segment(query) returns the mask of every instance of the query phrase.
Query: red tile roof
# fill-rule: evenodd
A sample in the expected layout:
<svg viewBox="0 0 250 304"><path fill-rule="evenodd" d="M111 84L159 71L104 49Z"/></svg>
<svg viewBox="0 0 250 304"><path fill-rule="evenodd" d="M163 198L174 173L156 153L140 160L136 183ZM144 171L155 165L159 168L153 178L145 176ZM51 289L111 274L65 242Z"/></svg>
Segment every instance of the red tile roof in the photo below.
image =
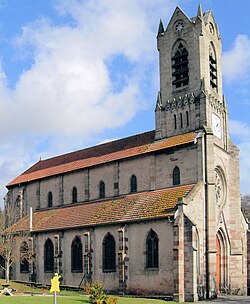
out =
<svg viewBox="0 0 250 304"><path fill-rule="evenodd" d="M154 131L144 133L100 145L81 150L38 162L31 167L8 184L7 187L13 186L27 182L36 180L85 168L100 164L131 157L166 149L177 146L193 142L195 137L195 132L192 132L164 139L165 140L154 141Z"/></svg>
<svg viewBox="0 0 250 304"><path fill-rule="evenodd" d="M64 206L59 208L35 211L33 213L33 232L40 231L56 230L100 225L145 220L165 217L173 214L179 197L184 197L192 190L195 185L188 185L175 187L161 190L132 194L122 197L97 201L89 203L84 203L76 205ZM27 231L29 228L29 216L27 216L12 226L11 231Z"/></svg>

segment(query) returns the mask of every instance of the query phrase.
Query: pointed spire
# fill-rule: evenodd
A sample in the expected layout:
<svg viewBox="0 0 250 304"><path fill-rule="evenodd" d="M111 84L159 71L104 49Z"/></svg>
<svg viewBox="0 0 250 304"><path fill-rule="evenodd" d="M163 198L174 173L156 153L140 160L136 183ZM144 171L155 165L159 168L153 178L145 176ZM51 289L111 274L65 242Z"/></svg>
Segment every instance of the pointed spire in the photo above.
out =
<svg viewBox="0 0 250 304"><path fill-rule="evenodd" d="M160 21L158 31L157 38L164 35L164 26L161 18Z"/></svg>
<svg viewBox="0 0 250 304"><path fill-rule="evenodd" d="M199 17L201 20L203 15L201 4L199 2L198 6L197 17Z"/></svg>
<svg viewBox="0 0 250 304"><path fill-rule="evenodd" d="M162 104L161 93L159 90L158 93L157 98L156 109L160 109L161 111L162 107Z"/></svg>

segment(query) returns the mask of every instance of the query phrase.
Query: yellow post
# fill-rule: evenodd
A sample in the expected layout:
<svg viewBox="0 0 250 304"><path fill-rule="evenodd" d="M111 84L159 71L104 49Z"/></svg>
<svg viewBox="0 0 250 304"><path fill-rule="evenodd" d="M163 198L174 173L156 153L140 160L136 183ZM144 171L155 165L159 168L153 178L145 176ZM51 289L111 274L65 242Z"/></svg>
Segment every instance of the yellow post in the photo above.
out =
<svg viewBox="0 0 250 304"><path fill-rule="evenodd" d="M56 272L54 276L52 280L51 278L51 287L50 292L54 292L54 304L56 304L56 293L59 292L60 292L59 284L60 284L59 278L60 280L61 276L57 274Z"/></svg>

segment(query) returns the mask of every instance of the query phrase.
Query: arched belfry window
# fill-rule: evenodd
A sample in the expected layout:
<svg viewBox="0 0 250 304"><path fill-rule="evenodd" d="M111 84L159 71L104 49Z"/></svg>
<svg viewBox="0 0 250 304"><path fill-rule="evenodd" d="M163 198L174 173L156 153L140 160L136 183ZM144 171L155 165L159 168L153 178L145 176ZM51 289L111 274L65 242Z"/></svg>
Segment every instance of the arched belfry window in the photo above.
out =
<svg viewBox="0 0 250 304"><path fill-rule="evenodd" d="M158 246L158 242L159 242L157 234L152 230L149 231L146 241L146 267L149 268L155 268L159 267L159 257Z"/></svg>
<svg viewBox="0 0 250 304"><path fill-rule="evenodd" d="M114 272L116 269L116 250L115 241L113 237L109 232L105 237L103 241L103 271L106 272Z"/></svg>
<svg viewBox="0 0 250 304"><path fill-rule="evenodd" d="M173 185L180 185L180 170L178 166L176 166L173 171Z"/></svg>
<svg viewBox="0 0 250 304"><path fill-rule="evenodd" d="M54 272L54 246L51 240L51 239L48 238L45 243L44 246L44 271L47 272Z"/></svg>
<svg viewBox="0 0 250 304"><path fill-rule="evenodd" d="M20 272L29 272L29 265L28 256L29 250L27 242L26 243L25 241L21 243L20 250Z"/></svg>
<svg viewBox="0 0 250 304"><path fill-rule="evenodd" d="M73 187L72 192L72 203L77 203L77 188L75 187Z"/></svg>
<svg viewBox="0 0 250 304"><path fill-rule="evenodd" d="M213 45L212 46L212 42L209 47L209 61L210 79L210 85L213 89L217 89L218 84L217 81L217 63L215 49Z"/></svg>
<svg viewBox="0 0 250 304"><path fill-rule="evenodd" d="M182 42L179 42L176 49L175 48L174 54L172 58L172 83L175 88L179 88L188 85L189 81L189 75L188 56L188 52L186 48L184 46Z"/></svg>
<svg viewBox="0 0 250 304"><path fill-rule="evenodd" d="M137 177L134 175L132 175L130 181L130 187L131 193L133 193L137 192Z"/></svg>
<svg viewBox="0 0 250 304"><path fill-rule="evenodd" d="M48 193L47 201L48 199L48 207L52 207L53 205L53 195L51 191Z"/></svg>
<svg viewBox="0 0 250 304"><path fill-rule="evenodd" d="M105 198L105 183L102 181L100 181L99 188L99 198Z"/></svg>
<svg viewBox="0 0 250 304"><path fill-rule="evenodd" d="M71 268L72 272L82 272L83 270L83 259L82 248L82 244L81 240L77 235L72 242L71 247Z"/></svg>

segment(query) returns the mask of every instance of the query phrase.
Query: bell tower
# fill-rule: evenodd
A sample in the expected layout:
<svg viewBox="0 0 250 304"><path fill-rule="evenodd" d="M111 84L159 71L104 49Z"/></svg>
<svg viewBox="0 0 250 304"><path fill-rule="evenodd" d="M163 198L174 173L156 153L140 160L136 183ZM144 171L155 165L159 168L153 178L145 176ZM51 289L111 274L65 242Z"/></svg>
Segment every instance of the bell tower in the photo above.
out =
<svg viewBox="0 0 250 304"><path fill-rule="evenodd" d="M219 145L225 148L227 147L228 127L228 120L227 109L222 89L222 78L221 59L222 47L221 40L217 24L215 22L212 11L203 12L199 4L197 15L190 19L178 6L175 10L166 29L164 29L163 21L160 21L157 38L157 46L159 53L160 87L158 94L155 112L156 116L156 140L206 128L211 128Z"/></svg>

